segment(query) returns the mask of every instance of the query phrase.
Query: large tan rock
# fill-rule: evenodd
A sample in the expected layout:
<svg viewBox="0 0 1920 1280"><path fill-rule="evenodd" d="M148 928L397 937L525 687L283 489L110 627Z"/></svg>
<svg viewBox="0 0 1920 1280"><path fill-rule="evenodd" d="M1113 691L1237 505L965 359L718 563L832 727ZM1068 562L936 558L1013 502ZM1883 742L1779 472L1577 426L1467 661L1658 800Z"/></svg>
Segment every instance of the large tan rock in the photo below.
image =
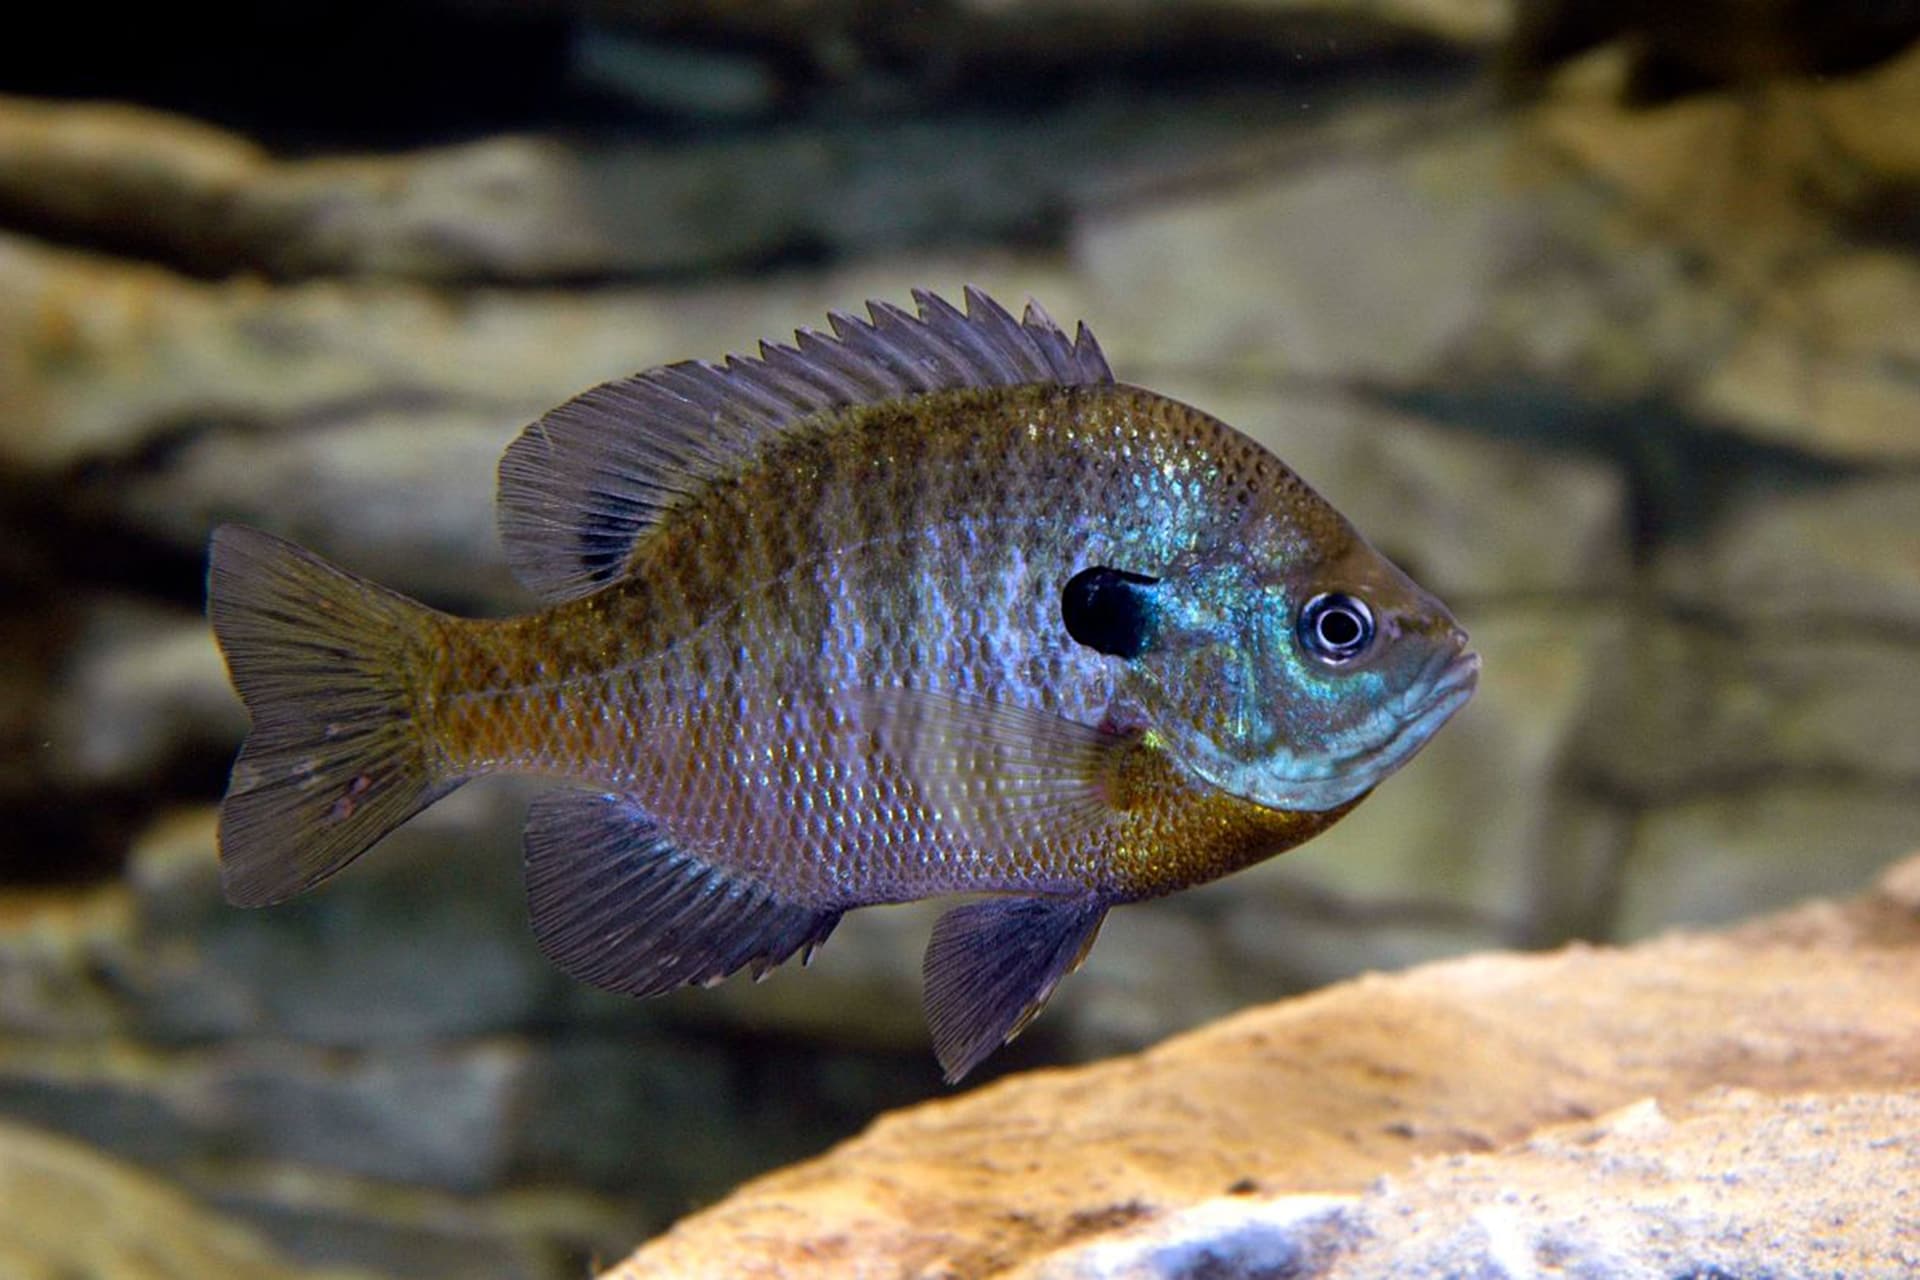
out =
<svg viewBox="0 0 1920 1280"><path fill-rule="evenodd" d="M1583 1123L1646 1099L1704 1130L1693 1135L1716 1177L1771 1176L1784 1207L1775 1225L1788 1244L1831 1228L1791 1209L1800 1184L1821 1161L1819 1118L1789 1096L1840 1094L1847 1147L1885 1143L1852 1167L1910 1172L1915 1079L1920 1079L1920 860L1895 868L1877 894L1849 905L1818 904L1723 935L1675 935L1625 951L1576 947L1551 955L1484 955L1353 982L1233 1018L1140 1055L1080 1069L1029 1074L882 1119L866 1134L817 1159L759 1180L643 1248L609 1278L726 1274L740 1276L982 1277L1008 1275L1048 1252L1229 1194L1354 1193L1386 1173L1426 1188L1452 1180L1455 1206L1498 1177L1483 1167L1419 1161L1506 1149L1549 1126ZM1632 1132L1657 1127L1646 1107L1598 1131L1621 1152L1619 1189L1635 1187L1636 1161L1660 1162ZM1516 1168L1566 1157L1566 1130L1507 1157ZM1726 1140L1759 1116L1772 1140L1743 1151ZM1728 1085L1755 1092L1759 1100L1691 1100ZM1117 1270L1055 1274L1176 1275L1186 1271ZM1888 1259L1894 1246L1879 1238L1856 1242ZM1568 1208L1599 1212L1611 1190ZM1309 1275L1397 1274L1383 1266Z"/></svg>
<svg viewBox="0 0 1920 1280"><path fill-rule="evenodd" d="M1920 1127L1920 1093L1836 1093L1777 1097L1733 1089L1665 1108L1649 1098L1590 1122L1558 1126L1503 1152L1422 1159L1405 1177L1384 1178L1357 1197L1220 1198L1084 1245L1070 1245L1017 1273L1024 1280L1185 1280L1196 1275L1283 1275L1302 1280L1367 1280L1470 1276L1515 1280L1554 1275L1610 1277L1781 1275L1867 1277L1909 1277L1918 1260L1914 1215L1920 1202L1920 1145L1899 1137Z"/></svg>

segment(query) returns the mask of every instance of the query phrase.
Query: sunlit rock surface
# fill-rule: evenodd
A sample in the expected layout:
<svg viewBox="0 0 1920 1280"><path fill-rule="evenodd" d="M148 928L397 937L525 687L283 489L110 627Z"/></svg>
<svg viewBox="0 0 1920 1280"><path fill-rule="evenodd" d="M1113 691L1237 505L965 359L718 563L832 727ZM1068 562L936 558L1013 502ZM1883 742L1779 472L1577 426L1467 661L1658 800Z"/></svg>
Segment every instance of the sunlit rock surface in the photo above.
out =
<svg viewBox="0 0 1920 1280"><path fill-rule="evenodd" d="M1909 1137L1920 1124L1920 1096L1912 1093L1821 1093L1778 1096L1719 1090L1668 1109L1648 1099L1591 1121L1553 1127L1501 1152L1423 1160L1403 1177L1387 1177L1358 1196L1237 1197L1211 1200L1084 1245L1071 1245L1010 1273L1024 1280L1187 1280L1200 1275L1284 1275L1305 1280L1363 1280L1470 1275L1495 1280L1525 1280L1545 1274L1618 1277L1771 1275L1893 1277L1909 1274L1916 1263L1915 1198L1920 1195L1920 1150Z"/></svg>
<svg viewBox="0 0 1920 1280"><path fill-rule="evenodd" d="M618 1280L686 1275L1071 1278L1281 1274L1314 1277L1582 1274L1604 1275L1906 1275L1919 1255L1920 1139L1920 890L1920 858L1889 871L1876 894L1845 904L1816 903L1726 934L1677 934L1621 951L1578 947L1548 956L1484 955L1349 983L1232 1018L1139 1055L1072 1070L1033 1073L891 1116L822 1158L761 1179L682 1223L607 1275Z"/></svg>

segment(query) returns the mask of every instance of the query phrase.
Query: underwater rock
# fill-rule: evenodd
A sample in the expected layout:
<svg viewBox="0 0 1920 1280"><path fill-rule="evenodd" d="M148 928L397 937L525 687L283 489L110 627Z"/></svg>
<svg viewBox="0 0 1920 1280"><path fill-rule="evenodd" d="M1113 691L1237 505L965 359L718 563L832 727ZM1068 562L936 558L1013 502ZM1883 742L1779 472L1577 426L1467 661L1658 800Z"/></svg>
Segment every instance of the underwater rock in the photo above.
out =
<svg viewBox="0 0 1920 1280"><path fill-rule="evenodd" d="M210 428L169 452L164 462L110 483L113 505L145 531L184 552L199 549L210 529L227 520L278 529L295 537L315 535L346 563L380 567L383 580L398 588L427 593L440 602L479 601L491 604L524 600L499 551L492 498L499 455L532 412L507 406L440 404L408 406L356 404L285 430L263 431L251 426Z"/></svg>
<svg viewBox="0 0 1920 1280"><path fill-rule="evenodd" d="M1707 0L1683 6L1615 0L1515 0L1512 33L1502 56L1504 79L1512 89L1534 89L1555 64L1607 42L1620 42L1629 58L1627 96L1636 103L1658 101L1712 87L1756 88L1772 78L1832 76L1869 67L1902 51L1920 32L1920 15L1909 6L1866 3L1809 4L1794 0Z"/></svg>
<svg viewBox="0 0 1920 1280"><path fill-rule="evenodd" d="M288 1256L365 1269L396 1280L578 1280L589 1258L605 1256L611 1242L645 1231L648 1217L621 1200L558 1186L519 1189L484 1195L455 1195L428 1188L332 1176L299 1166L250 1163L222 1169L195 1168L182 1179L193 1195L260 1234Z"/></svg>
<svg viewBox="0 0 1920 1280"><path fill-rule="evenodd" d="M101 890L12 890L0 899L0 1038L74 1043L107 1038L123 1030L128 1022L127 1012L115 993L99 982L99 959L124 941L132 918L130 897L120 885Z"/></svg>
<svg viewBox="0 0 1920 1280"><path fill-rule="evenodd" d="M1738 309L1738 322L1723 331L1726 345L1674 374L1667 386L1695 415L1767 441L1846 461L1899 463L1920 456L1920 395L1907 371L1915 357L1920 275L1913 262L1913 194L1920 179L1920 154L1905 123L1920 109L1920 49L1910 49L1892 62L1860 75L1742 87L1648 111L1619 106L1602 91L1567 93L1540 108L1528 131L1543 181L1579 172L1620 210L1614 234L1631 242L1664 241L1689 256L1692 279Z"/></svg>
<svg viewBox="0 0 1920 1280"><path fill-rule="evenodd" d="M346 1049L415 1046L499 1035L536 1023L564 997L566 981L553 972L527 938L518 867L519 793L502 788L475 788L421 816L370 859L339 877L333 893L271 912L235 910L219 894L213 809L188 809L159 819L136 843L125 878L131 904L126 930L97 946L88 964L97 981L125 1002L140 1036L164 1045L254 1037Z"/></svg>
<svg viewBox="0 0 1920 1280"><path fill-rule="evenodd" d="M1814 903L1726 934L1676 934L1621 951L1578 946L1550 955L1482 955L1354 982L1237 1016L1135 1056L1077 1069L1030 1073L884 1118L864 1135L817 1159L758 1180L640 1249L609 1280L723 1271L736 1275L1003 1276L1069 1245L1086 1250L1224 1196L1353 1195L1388 1174L1371 1196L1385 1215L1434 1204L1438 1221L1514 1222L1517 1235L1598 1247L1615 1194L1602 1182L1584 1196L1532 1202L1543 1216L1513 1219L1495 1191L1508 1171L1612 1172L1614 1188L1668 1184L1621 1244L1659 1249L1660 1212L1677 1211L1698 1179L1710 1175L1726 1188L1710 1206L1738 1222L1766 1213L1759 1192L1776 1191L1772 1224L1806 1231L1796 1242L1809 1257L1829 1243L1880 1259L1912 1243L1870 1235L1846 1243L1807 1196L1814 1168L1847 1172L1820 1192L1834 1208L1895 1169L1912 1186L1913 1081L1920 1072L1920 924L1913 861L1887 873L1884 891L1849 904ZM1326 1276L1448 1273L1396 1268L1398 1255L1358 1253ZM1910 1207L1875 1210L1859 1220L1870 1227ZM1230 1211L1220 1236L1230 1242L1245 1215ZM1470 1217L1491 1193L1493 1218ZM1442 1229L1434 1260L1453 1256ZM1499 1249L1482 1235L1462 1245Z"/></svg>
<svg viewBox="0 0 1920 1280"><path fill-rule="evenodd" d="M1747 288L1757 314L1738 342L1713 365L1693 400L1700 412L1733 423L1755 438L1851 462L1909 465L1920 456L1920 392L1908 371L1920 357L1920 268L1910 254L1871 245L1782 271L1773 281L1754 280ZM1920 178L1908 177L1904 192L1887 192L1881 206L1843 218L1863 239L1896 242L1912 224L1912 214L1903 208L1920 190ZM1907 111L1920 112L1919 84ZM1884 230L1865 224L1884 220Z"/></svg>
<svg viewBox="0 0 1920 1280"><path fill-rule="evenodd" d="M1354 110L1310 145L1277 149L1265 165L1086 211L1075 225L1075 252L1099 306L1109 353L1147 351L1169 366L1223 367L1243 376L1358 384L1460 401L1466 415L1545 439L1574 434L1572 424L1516 416L1530 396L1559 397L1563 412L1669 402L1670 412L1830 459L1897 462L1920 455L1911 335L1920 331L1920 276L1910 258L1915 158L1895 142L1920 100L1920 50L1856 81L1775 87L1765 98L1733 91L1652 111L1629 111L1604 93L1573 91L1503 117L1429 101L1420 113ZM1847 118L1845 141L1821 123L1831 114Z"/></svg>
<svg viewBox="0 0 1920 1280"><path fill-rule="evenodd" d="M135 598L90 601L65 661L55 677L45 725L47 772L63 785L129 788L163 776L184 756L214 757L225 754L247 723L203 617L183 610L163 609Z"/></svg>
<svg viewBox="0 0 1920 1280"><path fill-rule="evenodd" d="M0 1042L0 1112L147 1162L170 1165L202 1163L244 1151L250 1158L293 1162L365 1177L472 1192L496 1185L506 1169L513 1134L502 1121L518 1102L529 1067L527 1051L512 1044L433 1046L342 1055L264 1041L191 1048L150 1047L123 1041L103 1055L88 1043Z"/></svg>
<svg viewBox="0 0 1920 1280"><path fill-rule="evenodd" d="M1742 903L1780 901L1857 881L1883 862L1886 850L1912 843L1920 828L1920 786L1913 780L1891 782L1806 775L1799 779L1760 774L1696 795L1646 807L1637 817L1626 853L1633 871L1621 887L1615 924L1617 936L1636 939L1676 925L1727 924L1741 916ZM1806 850L1818 847L1821 855L1809 858Z"/></svg>
<svg viewBox="0 0 1920 1280"><path fill-rule="evenodd" d="M1176 1280L1201 1274L1284 1275L1302 1280L1388 1280L1395 1277L1483 1276L1487 1280L1526 1280L1543 1272L1598 1276L1724 1276L1769 1275L1895 1277L1911 1268L1914 1201L1920 1194L1920 1147L1899 1137L1920 1130L1920 1096L1913 1093L1818 1093L1775 1097L1744 1090L1716 1090L1667 1108L1648 1098L1591 1121L1551 1127L1502 1152L1424 1158L1359 1195L1213 1199L1011 1270L1009 1280Z"/></svg>
<svg viewBox="0 0 1920 1280"><path fill-rule="evenodd" d="M191 1277L208 1280L374 1280L370 1274L339 1269L308 1270L283 1259L253 1233L214 1214L154 1176L103 1157L74 1142L9 1123L0 1128L0 1274L23 1280L85 1277L89 1280L146 1280L157 1277Z"/></svg>
<svg viewBox="0 0 1920 1280"><path fill-rule="evenodd" d="M1044 0L1010 5L1001 0L960 0L940 5L801 0L775 5L745 5L722 0L683 0L666 7L640 0L593 0L581 9L613 28L696 36L704 41L775 47L793 60L817 64L821 75L845 75L871 61L899 62L914 56L930 64L924 73L937 84L991 56L1000 70L1030 59L1041 68L1146 57L1258 68L1286 56L1301 70L1455 46L1465 53L1482 49L1504 36L1511 24L1508 5L1497 0L1172 0L1144 7L1135 0Z"/></svg>
<svg viewBox="0 0 1920 1280"><path fill-rule="evenodd" d="M759 1001L722 1008L724 991L644 1005L572 984L538 953L526 924L518 857L520 790L490 785L449 799L315 897L276 911L238 911L219 898L210 807L165 816L139 840L123 880L88 889L0 894L0 1112L155 1166L300 1257L346 1260L397 1274L503 1280L558 1280L580 1274L579 1258L623 1244L772 1164L817 1150L854 1129L875 1107L919 1099L939 1086L918 1010L918 926L911 953L888 940L886 954L913 957L897 988L876 988L871 955L852 937L850 981L795 972L801 1013L773 985L735 984Z"/></svg>
<svg viewBox="0 0 1920 1280"><path fill-rule="evenodd" d="M1600 661L1578 753L1581 768L1612 791L1652 804L1792 778L1893 787L1920 784L1920 686L1906 676L1920 667L1920 632L1909 639L1871 617L1876 607L1858 595L1842 604L1841 589L1824 614L1817 603L1799 620L1756 618L1778 602L1755 600L1755 608L1686 617L1650 610L1617 629ZM1824 559L1810 541L1801 541L1794 555Z"/></svg>
<svg viewBox="0 0 1920 1280"><path fill-rule="evenodd" d="M750 340L725 322L726 311L670 292L651 296L649 306L624 293L580 296L548 292L479 291L458 300L416 285L326 281L273 288L256 279L198 281L161 268L58 250L13 235L0 238L0 396L9 411L0 425L0 463L31 476L122 458L219 428L264 432L325 424L375 410L523 406L529 416L596 381L631 370L633 362L672 358L691 335L722 347Z"/></svg>
<svg viewBox="0 0 1920 1280"><path fill-rule="evenodd" d="M1524 214L1501 179L1507 139L1502 129L1454 123L1457 114L1429 106L1429 114L1417 119L1397 115L1350 124L1340 142L1281 156L1238 180L1152 194L1108 213L1092 212L1076 226L1075 255L1097 291L1105 344L1119 369L1127 351L1172 367L1222 368L1247 375L1401 385L1432 381L1441 366L1456 362L1494 303L1490 285L1529 238L1516 233Z"/></svg>
<svg viewBox="0 0 1920 1280"><path fill-rule="evenodd" d="M1912 646L1920 627L1920 483L1910 472L1892 471L1813 486L1797 493L1758 495L1733 510L1704 539L1671 547L1655 567L1662 591L1683 603L1811 643L1850 643L1873 638Z"/></svg>
<svg viewBox="0 0 1920 1280"><path fill-rule="evenodd" d="M928 120L801 124L730 136L661 142L509 135L403 153L282 159L246 139L179 116L120 104L60 104L0 96L0 221L63 242L103 247L208 279L250 273L284 281L330 276L459 284L573 285L746 267L786 258L855 257L908 248L1059 239L1072 209L1119 185L1175 172L1253 135L1301 131L1293 116L1299 93L1231 89L1143 101L1132 95L1087 96L1023 114L951 111Z"/></svg>

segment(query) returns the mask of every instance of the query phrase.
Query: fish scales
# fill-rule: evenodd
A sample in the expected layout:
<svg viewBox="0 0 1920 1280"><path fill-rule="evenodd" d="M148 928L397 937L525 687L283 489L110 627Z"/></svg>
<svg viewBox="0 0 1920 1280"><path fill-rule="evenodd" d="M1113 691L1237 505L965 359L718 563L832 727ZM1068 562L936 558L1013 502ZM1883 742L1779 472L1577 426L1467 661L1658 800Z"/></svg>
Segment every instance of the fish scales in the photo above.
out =
<svg viewBox="0 0 1920 1280"><path fill-rule="evenodd" d="M269 902L321 880L410 813L472 776L519 771L585 790L543 794L528 824L529 890L542 947L577 976L639 995L773 964L819 943L847 908L964 892L1006 895L943 916L928 951L928 1013L941 1063L955 1079L1027 1021L1089 946L1107 908L1215 879L1298 844L1342 817L1463 703L1478 669L1449 613L1385 561L1279 459L1212 416L1113 379L1089 334L1070 339L1035 309L1019 322L971 290L966 315L925 294L918 317L873 303L871 323L835 316L835 333L718 366L673 366L589 392L530 427L502 461L501 520L517 569L555 602L520 618L469 621L425 610L254 531L222 530L214 544L209 610L255 724L223 808L222 855L231 897ZM356 643L359 681L342 696L311 678Z"/></svg>
<svg viewBox="0 0 1920 1280"><path fill-rule="evenodd" d="M1038 647L1018 638L1047 634L1058 607L1052 588L1088 550L1088 524L1124 506L1141 513L1132 540L1091 552L1149 566L1173 557L1252 500L1268 454L1182 405L1131 387L977 390L859 409L782 440L753 468L675 512L641 551L632 578L553 612L497 623L445 619L425 722L454 771L519 768L630 792L652 810L700 813L683 831L690 844L766 853L741 867L797 893L902 901L960 889L1017 889L1033 882L1065 882L1141 897L1221 874L1292 820L1167 780L1141 792L1137 820L1101 836L1086 832L1028 850L981 850L939 827L909 779L843 762L845 729L834 720L834 690L888 682L966 693L1096 720L1110 683L1100 658L1061 637ZM848 832L835 817L861 808L880 816Z"/></svg>

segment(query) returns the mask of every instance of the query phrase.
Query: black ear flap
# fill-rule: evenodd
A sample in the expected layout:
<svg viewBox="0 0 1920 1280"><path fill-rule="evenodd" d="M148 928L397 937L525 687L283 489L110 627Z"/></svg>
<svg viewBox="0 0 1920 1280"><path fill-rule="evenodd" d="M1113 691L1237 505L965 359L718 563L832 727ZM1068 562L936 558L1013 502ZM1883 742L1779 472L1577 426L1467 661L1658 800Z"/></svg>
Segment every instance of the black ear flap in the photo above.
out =
<svg viewBox="0 0 1920 1280"><path fill-rule="evenodd" d="M1075 574L1064 587L1061 600L1062 617L1069 635L1077 642L1102 653L1129 659L1135 658L1152 646L1156 629L1156 605L1151 589L1159 579L1108 567L1094 565Z"/></svg>

